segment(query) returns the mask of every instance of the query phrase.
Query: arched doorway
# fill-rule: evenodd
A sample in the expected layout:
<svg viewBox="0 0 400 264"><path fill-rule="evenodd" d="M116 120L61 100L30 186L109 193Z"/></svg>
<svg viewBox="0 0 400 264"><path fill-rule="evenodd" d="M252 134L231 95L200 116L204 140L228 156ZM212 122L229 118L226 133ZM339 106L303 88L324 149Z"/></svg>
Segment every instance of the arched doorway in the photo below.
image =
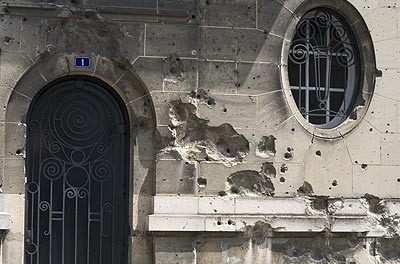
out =
<svg viewBox="0 0 400 264"><path fill-rule="evenodd" d="M85 76L69 76L50 83L39 92L32 101L27 118L26 196L25 237L25 264L109 264L127 264L128 220L128 182L129 160L129 121L126 109L121 99L113 89L99 79Z"/></svg>

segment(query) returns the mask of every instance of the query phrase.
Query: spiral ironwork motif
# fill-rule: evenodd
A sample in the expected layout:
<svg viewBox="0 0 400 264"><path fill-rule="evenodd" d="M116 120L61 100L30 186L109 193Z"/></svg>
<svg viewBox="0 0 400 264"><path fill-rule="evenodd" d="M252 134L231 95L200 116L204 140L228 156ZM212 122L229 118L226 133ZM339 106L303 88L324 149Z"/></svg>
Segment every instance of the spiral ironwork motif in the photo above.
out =
<svg viewBox="0 0 400 264"><path fill-rule="evenodd" d="M49 202L45 201L42 201L39 205L39 207L41 211L45 211L49 210L50 206Z"/></svg>
<svg viewBox="0 0 400 264"><path fill-rule="evenodd" d="M49 158L45 160L42 165L43 169L42 168L43 174L44 176L50 180L55 180L62 176L63 164L57 159L53 158Z"/></svg>
<svg viewBox="0 0 400 264"><path fill-rule="evenodd" d="M108 180L112 173L112 167L109 162L108 162L104 160L99 160L94 163L92 167L92 176L96 181L101 182Z"/></svg>
<svg viewBox="0 0 400 264"><path fill-rule="evenodd" d="M88 191L89 190L85 189L81 188L83 189L79 189L77 192L78 197L82 199L87 197L88 195Z"/></svg>
<svg viewBox="0 0 400 264"><path fill-rule="evenodd" d="M66 190L65 193L67 198L72 199L76 197L76 193L77 194L75 189L74 188L70 188Z"/></svg>
<svg viewBox="0 0 400 264"><path fill-rule="evenodd" d="M301 40L297 40L299 41L294 41L291 45L290 50L291 48L291 52L289 53L289 57L291 61L297 64L304 64L309 58L309 48L307 45L307 43Z"/></svg>
<svg viewBox="0 0 400 264"><path fill-rule="evenodd" d="M103 210L107 213L111 213L113 210L113 205L111 203L107 203L103 205Z"/></svg>

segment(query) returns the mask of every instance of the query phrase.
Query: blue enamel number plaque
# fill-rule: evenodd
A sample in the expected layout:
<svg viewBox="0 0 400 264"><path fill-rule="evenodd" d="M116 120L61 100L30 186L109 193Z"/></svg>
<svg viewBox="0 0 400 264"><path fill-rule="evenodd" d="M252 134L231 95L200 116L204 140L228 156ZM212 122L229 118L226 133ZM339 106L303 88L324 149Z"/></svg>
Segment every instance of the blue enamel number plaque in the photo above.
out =
<svg viewBox="0 0 400 264"><path fill-rule="evenodd" d="M78 68L86 68L90 67L90 58L88 57L75 57L74 66Z"/></svg>

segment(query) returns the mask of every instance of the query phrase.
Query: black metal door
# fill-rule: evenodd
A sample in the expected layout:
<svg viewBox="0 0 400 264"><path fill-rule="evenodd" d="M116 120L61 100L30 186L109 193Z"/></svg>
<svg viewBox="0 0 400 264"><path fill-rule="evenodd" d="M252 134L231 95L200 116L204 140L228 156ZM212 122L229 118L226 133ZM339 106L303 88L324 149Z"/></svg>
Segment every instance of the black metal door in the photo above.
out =
<svg viewBox="0 0 400 264"><path fill-rule="evenodd" d="M27 122L26 201L25 264L127 264L128 219L128 187L129 129L127 112L121 99L109 86L97 79L81 76L74 76L60 79L45 87L34 99L28 113Z"/></svg>

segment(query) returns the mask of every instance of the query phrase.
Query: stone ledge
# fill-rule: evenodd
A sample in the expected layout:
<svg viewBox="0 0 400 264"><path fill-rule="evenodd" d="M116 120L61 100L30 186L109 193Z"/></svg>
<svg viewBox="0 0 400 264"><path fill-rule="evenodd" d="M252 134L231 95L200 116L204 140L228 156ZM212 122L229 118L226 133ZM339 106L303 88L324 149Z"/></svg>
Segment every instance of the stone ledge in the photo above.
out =
<svg viewBox="0 0 400 264"><path fill-rule="evenodd" d="M368 237L384 237L393 235L388 227L397 224L389 222L400 216L400 202L396 200L385 200L385 208L382 214L377 214L371 211L370 205L365 200L356 198L323 200L317 197L276 198L256 197L207 197L185 196L165 196L159 195L154 197L154 214L147 216L147 230L155 232L243 232L259 224L264 225L273 232L320 232L327 231L335 233L358 233ZM386 226L381 224L381 219L389 221Z"/></svg>
<svg viewBox="0 0 400 264"><path fill-rule="evenodd" d="M313 215L326 215L326 211L314 209L310 204L313 200L299 197L297 198L276 198L254 197L208 197L159 195L153 197L154 207L154 214L183 215L200 215L204 214L209 215L224 215L228 214L251 215L296 215L300 216L309 215L311 210ZM331 215L346 216L368 216L368 205L362 202L358 199L349 199L339 200L327 200ZM395 211L396 206L390 206L391 211Z"/></svg>
<svg viewBox="0 0 400 264"><path fill-rule="evenodd" d="M271 227L271 231L280 232L321 232L326 228L328 228L328 223L325 218L309 216L305 217L298 216L294 217L292 216L280 217L268 216L270 217L262 216L232 215L225 215L221 217L213 215L150 215L147 219L148 231L175 231L208 232L242 232L246 230L246 227L250 227L259 222L268 223Z"/></svg>

